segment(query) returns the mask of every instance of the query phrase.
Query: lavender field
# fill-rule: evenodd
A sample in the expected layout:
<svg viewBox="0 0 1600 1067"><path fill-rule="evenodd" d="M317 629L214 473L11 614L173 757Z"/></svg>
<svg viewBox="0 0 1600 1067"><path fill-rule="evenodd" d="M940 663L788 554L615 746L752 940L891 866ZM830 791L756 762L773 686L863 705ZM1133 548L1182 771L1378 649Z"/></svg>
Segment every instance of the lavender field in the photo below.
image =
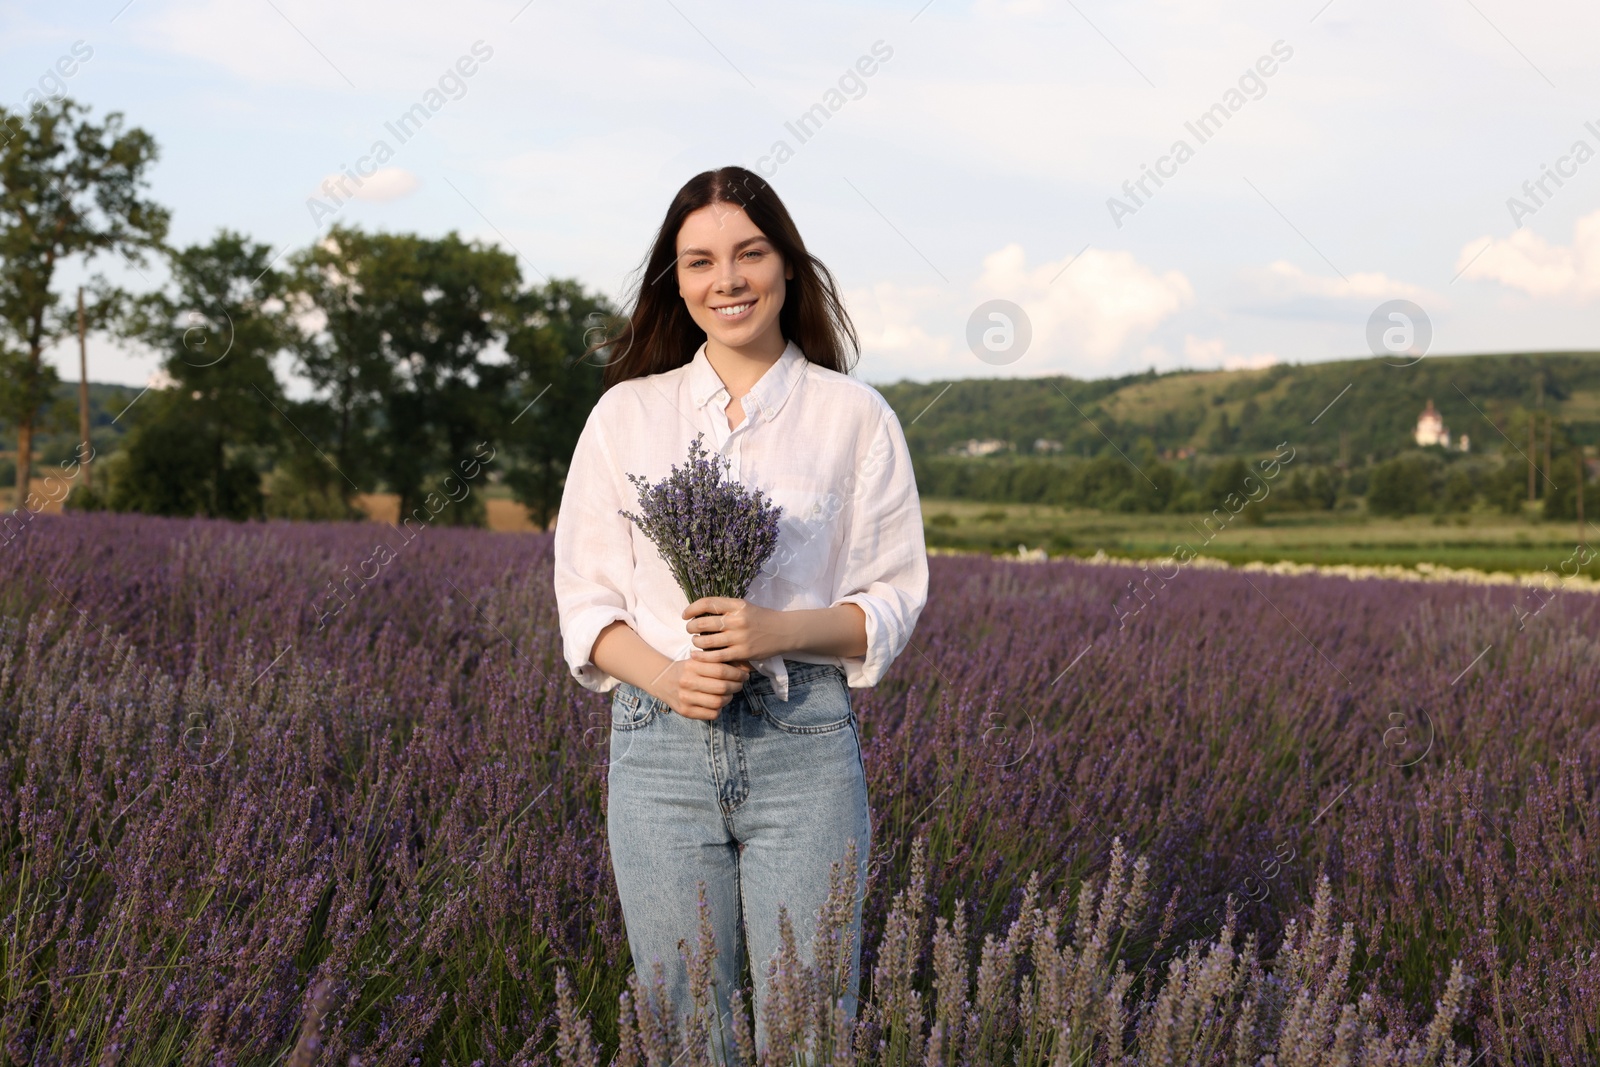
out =
<svg viewBox="0 0 1600 1067"><path fill-rule="evenodd" d="M875 824L863 943L862 1019L823 1059L876 1064L1332 1063L1587 1064L1600 1058L1600 926L1600 596L1559 590L1540 603L1517 589L1184 570L1129 611L1133 567L934 557L929 601L912 643L878 688L856 691ZM82 1064L665 1064L680 1052L639 1002L603 831L610 702L571 681L560 658L548 536L430 528L410 542L381 524L250 524L93 514L42 517L0 549L0 888L7 928L0 942L0 1047L8 1064Z"/></svg>

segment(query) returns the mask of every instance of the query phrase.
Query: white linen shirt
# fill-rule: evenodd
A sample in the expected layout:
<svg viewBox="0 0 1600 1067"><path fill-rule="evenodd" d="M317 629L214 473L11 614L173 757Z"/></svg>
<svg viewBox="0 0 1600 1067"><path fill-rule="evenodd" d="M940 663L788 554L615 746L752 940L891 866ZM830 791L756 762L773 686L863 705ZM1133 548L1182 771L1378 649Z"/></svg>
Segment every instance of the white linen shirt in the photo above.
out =
<svg viewBox="0 0 1600 1067"><path fill-rule="evenodd" d="M927 598L928 573L920 505L903 431L893 410L873 386L809 361L792 341L741 401L744 418L731 430L725 409L732 397L700 347L690 362L671 370L618 383L603 394L588 417L569 466L554 534L554 584L565 657L574 677L587 689L608 693L620 681L597 667L590 658L598 633L616 619L626 621L652 647L673 660L687 659L694 645L682 614L689 601L653 543L620 510L641 513L637 490L627 476L636 473L652 485L688 462L690 442L701 431L705 448L728 457L726 477L763 491L782 507L777 548L745 595L750 603L778 610L825 608L854 602L866 614L866 655L852 658L793 650L751 663L770 679L778 699L788 700L788 675L782 659L840 665L850 687L873 686L906 646Z"/></svg>

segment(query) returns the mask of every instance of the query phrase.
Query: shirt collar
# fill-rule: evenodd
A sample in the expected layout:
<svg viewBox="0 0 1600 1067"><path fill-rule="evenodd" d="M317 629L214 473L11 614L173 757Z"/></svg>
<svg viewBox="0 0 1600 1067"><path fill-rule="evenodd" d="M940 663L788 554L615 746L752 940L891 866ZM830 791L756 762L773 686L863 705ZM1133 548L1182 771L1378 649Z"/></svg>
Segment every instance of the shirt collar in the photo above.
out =
<svg viewBox="0 0 1600 1067"><path fill-rule="evenodd" d="M752 400L766 421L773 419L786 401L805 372L808 361L794 341L789 341L779 358L762 376L742 399L742 406L748 415ZM702 407L726 387L706 356L706 345L704 341L690 362L688 372L691 399L696 408Z"/></svg>

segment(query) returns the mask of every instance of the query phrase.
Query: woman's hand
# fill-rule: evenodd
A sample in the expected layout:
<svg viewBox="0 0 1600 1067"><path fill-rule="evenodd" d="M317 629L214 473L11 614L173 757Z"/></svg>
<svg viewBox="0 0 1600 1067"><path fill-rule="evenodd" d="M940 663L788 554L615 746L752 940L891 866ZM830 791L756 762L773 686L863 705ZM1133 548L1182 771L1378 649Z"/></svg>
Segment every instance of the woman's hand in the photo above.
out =
<svg viewBox="0 0 1600 1067"><path fill-rule="evenodd" d="M691 660L715 663L736 663L764 659L796 648L785 611L757 606L741 598L705 597L688 604L683 613L688 631L693 637L695 649L691 651Z"/></svg>
<svg viewBox="0 0 1600 1067"><path fill-rule="evenodd" d="M746 664L724 664L695 659L673 661L656 679L649 691L680 715L694 719L714 720L745 684L753 669Z"/></svg>

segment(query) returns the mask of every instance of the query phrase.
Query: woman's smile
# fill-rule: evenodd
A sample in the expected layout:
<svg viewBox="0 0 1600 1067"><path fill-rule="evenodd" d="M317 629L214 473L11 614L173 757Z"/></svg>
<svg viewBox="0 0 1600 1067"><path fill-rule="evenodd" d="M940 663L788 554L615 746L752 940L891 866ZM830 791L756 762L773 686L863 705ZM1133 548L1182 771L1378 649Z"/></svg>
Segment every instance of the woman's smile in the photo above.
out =
<svg viewBox="0 0 1600 1067"><path fill-rule="evenodd" d="M748 300L742 303L717 307L713 309L724 321L737 321L746 318L755 305L755 300Z"/></svg>

